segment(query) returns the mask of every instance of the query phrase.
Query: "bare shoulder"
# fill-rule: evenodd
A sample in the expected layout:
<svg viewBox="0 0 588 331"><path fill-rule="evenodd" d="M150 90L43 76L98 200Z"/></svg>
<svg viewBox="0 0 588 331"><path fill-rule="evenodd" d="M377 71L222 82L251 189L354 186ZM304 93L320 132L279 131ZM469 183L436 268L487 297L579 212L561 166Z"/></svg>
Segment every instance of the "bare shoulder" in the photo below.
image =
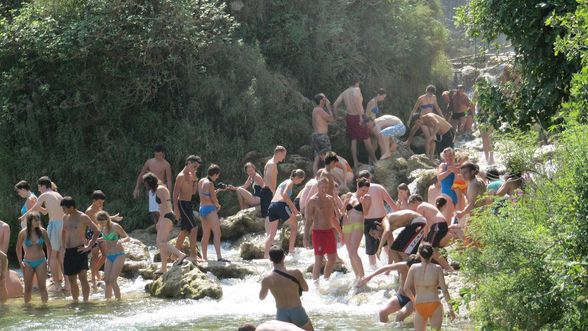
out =
<svg viewBox="0 0 588 331"><path fill-rule="evenodd" d="M80 218L82 221L87 222L91 222L93 224L92 220L90 218L87 214L83 213L81 213Z"/></svg>

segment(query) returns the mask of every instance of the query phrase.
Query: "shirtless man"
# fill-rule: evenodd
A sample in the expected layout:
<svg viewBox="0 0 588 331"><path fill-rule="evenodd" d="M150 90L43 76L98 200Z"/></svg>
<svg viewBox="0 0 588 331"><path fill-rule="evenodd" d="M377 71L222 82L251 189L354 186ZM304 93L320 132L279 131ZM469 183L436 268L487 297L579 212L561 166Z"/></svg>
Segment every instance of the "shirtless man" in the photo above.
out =
<svg viewBox="0 0 588 331"><path fill-rule="evenodd" d="M382 222L380 228L370 231L370 235L380 237L380 243L377 249L378 256L386 242L390 250L390 255L395 263L406 261L409 255L416 254L419 245L424 236L423 231L426 225L426 219L420 214L411 210L400 210L389 214ZM393 231L400 227L404 227L397 238L393 238Z"/></svg>
<svg viewBox="0 0 588 331"><path fill-rule="evenodd" d="M316 173L318 169L320 159L320 155L325 152L331 151L331 145L328 133L328 125L336 120L333 113L330 101L323 93L319 93L313 98L316 105L312 112L312 126L313 124L312 144L315 154L313 166L313 173ZM327 110L325 112L325 106Z"/></svg>
<svg viewBox="0 0 588 331"><path fill-rule="evenodd" d="M198 225L194 217L194 213L191 200L196 193L198 180L196 172L202 161L200 157L195 155L189 155L186 159L184 168L177 175L172 197L175 214L180 216L180 226L181 230L177 238L175 247L180 250L182 249L186 236L188 236L190 245L190 258L194 261L198 260L197 251L197 243Z"/></svg>
<svg viewBox="0 0 588 331"><path fill-rule="evenodd" d="M385 206L385 204L394 211L401 210L397 203L395 203L385 188L378 184L373 183L371 174L368 170L364 170L359 173L359 177L368 179L371 183L367 194L370 195L372 203L368 213L365 217L364 226L365 248L367 254L369 258L369 262L371 266L376 266L376 253L380 244L379 240L370 235L370 231L376 229L377 223L381 223L387 213ZM392 263L391 258L388 263Z"/></svg>
<svg viewBox="0 0 588 331"><path fill-rule="evenodd" d="M76 204L72 197L64 197L60 203L64 213L63 228L63 233L61 251L64 255L64 274L68 276L72 297L74 302L78 302L79 292L77 281L79 279L82 289L83 299L84 303L89 301L90 287L87 279L88 261L88 253L98 238L99 230L92 220L87 215L76 209ZM93 233L92 237L86 246L86 233L87 227L91 229Z"/></svg>
<svg viewBox="0 0 588 331"><path fill-rule="evenodd" d="M415 115L415 122L409 134L407 141L407 145L410 146L413 137L419 127L422 128L424 127L423 132L426 138L425 148L425 152L431 160L437 155L439 155L446 148L453 147L454 143L455 133L453 126L442 117L436 114L430 113L425 115Z"/></svg>
<svg viewBox="0 0 588 331"><path fill-rule="evenodd" d="M36 211L41 211L43 205L49 216L49 223L47 229L52 250L49 255L49 264L54 285L57 290L61 290L62 269L63 265L62 235L64 214L60 204L63 198L59 193L53 190L54 185L49 177L43 176L37 181L38 189L41 194L38 198L34 206L31 208L18 219L21 221L26 220L26 216L31 212Z"/></svg>
<svg viewBox="0 0 588 331"><path fill-rule="evenodd" d="M466 124L466 114L473 109L473 105L465 93L465 87L462 85L458 85L457 91L453 97L451 101L453 108L452 123L453 125L459 133L463 133L465 122Z"/></svg>
<svg viewBox="0 0 588 331"><path fill-rule="evenodd" d="M285 147L278 145L274 150L273 157L269 159L266 163L264 167L264 172L263 179L266 185L262 190L260 200L261 215L263 218L267 217L267 213L269 205L275 193L277 185L278 175L278 164L284 161L287 155L287 151Z"/></svg>
<svg viewBox="0 0 588 331"><path fill-rule="evenodd" d="M441 329L443 317L443 308L438 295L438 288L441 288L444 297L448 304L451 319L456 318L450 303L450 298L441 267L430 263L433 252L433 248L428 244L423 244L419 249L419 254L421 258L421 262L411 266L408 273L404 287L405 292L414 304L416 312L414 320L414 326L416 331L422 331L426 330L427 321L430 322L432 329L437 330Z"/></svg>
<svg viewBox="0 0 588 331"><path fill-rule="evenodd" d="M362 140L367 152L368 152L370 164L376 161L375 153L370 139L369 138L369 131L365 125L364 120L365 112L363 106L363 97L359 87L360 83L360 79L353 79L350 86L338 96L333 106L335 114L339 106L344 102L347 112L346 120L347 128L347 133L351 141L351 148L354 166L356 169L359 165L357 153L357 140Z"/></svg>
<svg viewBox="0 0 588 331"><path fill-rule="evenodd" d="M284 262L285 254L282 248L277 246L272 246L269 252L270 259L273 263L274 268L272 272L267 273L262 280L259 296L260 300L264 300L267 296L270 290L276 302L277 313L275 318L279 321L291 323L305 330L314 330L312 324L301 303L300 297L303 291L308 291L309 288L301 271L296 269L286 269Z"/></svg>
<svg viewBox="0 0 588 331"><path fill-rule="evenodd" d="M324 160L325 164L323 176L329 180L329 186L327 191L330 195L334 195L334 191L335 183L342 185L346 184L346 177L336 170L340 169L339 168L339 158L335 152L328 152L325 156Z"/></svg>
<svg viewBox="0 0 588 331"><path fill-rule="evenodd" d="M154 157L146 161L141 170L137 178L135 187L133 192L133 196L136 200L139 195L141 187L143 186L143 177L146 173L151 172L163 183L167 185L167 188L171 190L172 184L172 175L171 166L165 158L165 150L163 146L159 144L154 146ZM155 194L151 192L148 193L149 199L149 211L155 224L160 218L158 205L155 199Z"/></svg>
<svg viewBox="0 0 588 331"><path fill-rule="evenodd" d="M406 133L406 128L403 123L398 117L391 115L383 115L373 120L368 118L368 127L371 131L372 135L376 137L380 149L381 155L380 160L388 158L395 152L397 147L396 143L396 139L402 136Z"/></svg>
<svg viewBox="0 0 588 331"><path fill-rule="evenodd" d="M395 322L401 322L413 312L414 308L410 298L407 297L404 290L404 285L410 267L414 264L420 262L420 260L417 255L411 254L405 262L394 263L381 267L371 274L363 278L357 285L357 287L363 287L374 277L383 273L388 273L391 271L398 271L398 287L395 295L388 303L385 308L379 311L379 316L380 322L385 323L389 322L389 315L399 311L401 311L396 315Z"/></svg>
<svg viewBox="0 0 588 331"><path fill-rule="evenodd" d="M318 180L318 192L310 200L307 207L307 217L304 232L305 242L308 243L311 227L312 229L312 243L314 250L315 260L312 272L313 281L318 284L319 277L324 257L327 254L327 260L324 271L324 278L329 279L335 265L337 254L337 240L335 234L335 230L342 239L342 231L339 224L339 211L334 200L333 196L329 195L329 182L327 178L323 177Z"/></svg>
<svg viewBox="0 0 588 331"><path fill-rule="evenodd" d="M466 196L467 198L467 202L466 207L462 210L456 212L456 216L458 219L462 219L471 213L473 209L483 206L485 203L484 199L480 199L482 198L486 191L486 185L483 180L477 177L479 170L478 166L470 162L464 162L460 168L460 172L465 180L468 184L467 192Z"/></svg>
<svg viewBox="0 0 588 331"><path fill-rule="evenodd" d="M410 209L424 216L426 220L426 225L423 231L424 237L423 241L431 244L434 248L433 259L446 270L450 271L454 271L447 261L438 251L441 246L441 240L448 234L449 225L444 215L433 205L423 201L423 199L419 194L414 194L410 196L408 201Z"/></svg>

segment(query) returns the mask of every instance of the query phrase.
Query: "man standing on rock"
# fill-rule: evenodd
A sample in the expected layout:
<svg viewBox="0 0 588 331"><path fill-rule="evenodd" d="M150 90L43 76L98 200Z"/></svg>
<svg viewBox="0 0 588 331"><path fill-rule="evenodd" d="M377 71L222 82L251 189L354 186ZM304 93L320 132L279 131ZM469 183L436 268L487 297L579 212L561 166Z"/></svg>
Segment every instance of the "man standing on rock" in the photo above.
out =
<svg viewBox="0 0 588 331"><path fill-rule="evenodd" d="M76 204L72 197L64 197L60 203L64 213L63 228L63 233L61 251L64 255L64 274L68 276L72 297L74 302L78 302L79 290L77 283L78 278L82 288L83 301L88 303L90 288L87 277L88 263L88 253L98 238L99 230L92 220L85 214L76 209ZM93 235L89 243L85 246L86 240L85 234L88 228L92 230Z"/></svg>
<svg viewBox="0 0 588 331"><path fill-rule="evenodd" d="M376 161L375 153L370 139L369 138L369 131L364 122L365 111L363 105L363 97L359 86L360 84L360 80L356 78L351 81L351 85L339 95L334 104L334 112L336 113L339 106L344 102L347 110L346 120L347 128L347 134L351 141L351 149L355 170L359 165L357 153L357 141L359 140L363 141L366 151L368 152L370 164Z"/></svg>
<svg viewBox="0 0 588 331"><path fill-rule="evenodd" d="M304 234L305 238L304 242L308 243L311 227L312 229L312 243L314 250L315 260L312 273L313 282L318 283L320 272L325 255L327 255L327 260L324 271L324 278L328 280L333 270L337 256L337 240L335 234L336 231L342 238L342 231L339 224L339 211L336 207L335 199L329 194L329 180L322 176L318 181L318 192L310 200L307 207L307 218L305 224Z"/></svg>
<svg viewBox="0 0 588 331"><path fill-rule="evenodd" d="M277 246L272 246L269 252L270 259L273 263L274 268L272 272L267 273L262 280L259 296L260 300L264 300L267 296L269 290L274 297L276 304L277 311L276 318L279 321L291 323L305 330L314 330L312 324L301 303L300 297L303 291L308 291L309 288L301 271L296 269L286 269L284 262L285 254L282 248Z"/></svg>
<svg viewBox="0 0 588 331"><path fill-rule="evenodd" d="M194 155L189 155L186 160L184 168L177 175L172 197L175 214L180 216L180 232L177 238L175 247L180 250L182 249L186 236L188 236L190 245L190 259L197 262L197 243L198 225L195 219L191 201L193 196L197 191L197 186L198 180L196 172L199 167L202 163L202 159L198 156Z"/></svg>
<svg viewBox="0 0 588 331"><path fill-rule="evenodd" d="M323 93L319 93L313 98L316 105L312 112L312 126L313 124L312 145L314 150L315 156L313 164L313 173L317 173L321 154L327 152L331 151L331 145L328 133L328 124L335 121L335 120L330 101ZM325 112L325 106L327 110Z"/></svg>
<svg viewBox="0 0 588 331"><path fill-rule="evenodd" d="M453 125L459 133L463 133L467 114L472 110L473 106L467 95L465 93L465 87L462 85L458 85L457 91L453 97L451 101L453 108L452 121Z"/></svg>
<svg viewBox="0 0 588 331"><path fill-rule="evenodd" d="M143 185L143 177L146 173L151 172L165 185L171 190L172 186L172 175L171 166L165 158L165 148L160 144L154 145L154 157L146 161L137 178L136 184L134 189L133 196L136 200L139 197L140 190ZM149 211L155 224L160 219L158 203L156 201L155 193L149 191Z"/></svg>
<svg viewBox="0 0 588 331"><path fill-rule="evenodd" d="M396 204L383 186L373 183L371 174L368 170L363 170L359 173L359 177L368 179L371 182L368 193L371 197L372 203L367 215L365 215L364 228L365 245L366 253L369 258L369 262L372 267L376 267L376 253L380 244L379 240L370 235L370 231L376 229L378 223L381 223L387 213L385 206L386 203L394 212L400 210L400 207ZM392 263L391 258L389 262Z"/></svg>
<svg viewBox="0 0 588 331"><path fill-rule="evenodd" d="M263 218L267 217L267 211L277 187L278 173L278 164L284 161L287 155L287 151L285 147L278 145L274 150L274 154L266 163L264 169L264 176L263 178L266 185L262 190L260 199L261 215Z"/></svg>

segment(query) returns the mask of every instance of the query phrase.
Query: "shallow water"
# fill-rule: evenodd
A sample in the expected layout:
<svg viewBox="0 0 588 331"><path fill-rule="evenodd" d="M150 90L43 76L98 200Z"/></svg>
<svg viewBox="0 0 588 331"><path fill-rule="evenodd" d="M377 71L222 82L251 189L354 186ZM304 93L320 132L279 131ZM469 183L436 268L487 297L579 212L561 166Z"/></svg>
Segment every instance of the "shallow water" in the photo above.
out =
<svg viewBox="0 0 588 331"><path fill-rule="evenodd" d="M5 305L0 307L0 330L48 330L58 328L64 330L225 330L236 330L239 325L246 322L260 323L275 318L275 303L270 294L264 301L258 299L260 279L265 272L271 269L269 261L242 262L257 273L245 279L232 279L222 280L223 296L222 300L163 300L149 297L144 291L144 287L147 282L139 278L122 286L123 298L121 302L104 300L102 291L92 294L90 304L74 304L70 298L51 298L46 306L41 304L37 293L33 293L33 304L26 307L21 299L12 299ZM412 318L407 319L405 325L385 324L378 322L377 313L387 302L393 294L396 281L395 276L379 276L371 281L367 288L358 291L351 286L354 277L352 273L345 274L335 273L329 281L322 281L318 288L312 285L310 291L302 296L303 304L317 330L406 330L412 328ZM290 267L305 269L313 263L313 254L311 250L298 249L293 257L287 257L286 264ZM239 260L239 251L230 247L229 243L223 243L223 256L235 261ZM444 329L451 330L473 329L466 321L445 324ZM345 248L338 248L338 254L346 262L347 256ZM367 257L360 248L362 258L367 262ZM306 274L307 280L311 285L310 274ZM212 245L208 251L214 252ZM256 241L262 240L259 236Z"/></svg>

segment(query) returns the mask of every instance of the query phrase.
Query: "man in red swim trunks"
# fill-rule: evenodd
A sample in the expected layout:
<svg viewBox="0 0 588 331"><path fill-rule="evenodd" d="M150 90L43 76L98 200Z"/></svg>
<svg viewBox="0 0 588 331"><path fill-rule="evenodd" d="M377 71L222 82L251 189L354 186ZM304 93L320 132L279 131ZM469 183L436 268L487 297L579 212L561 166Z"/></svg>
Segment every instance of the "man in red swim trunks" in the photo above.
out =
<svg viewBox="0 0 588 331"><path fill-rule="evenodd" d="M362 140L369 156L370 165L377 160L375 154L369 135L369 130L364 120L365 112L363 105L363 97L360 88L359 89L360 80L355 78L351 82L351 86L340 94L333 105L335 115L337 113L337 109L343 101L347 110L346 122L347 126L347 134L351 140L351 148L354 165L354 169L358 167L359 163L357 156L357 141Z"/></svg>
<svg viewBox="0 0 588 331"><path fill-rule="evenodd" d="M342 238L342 231L338 222L339 216L339 212L336 207L335 201L333 197L327 193L329 189L329 180L325 177L321 177L318 181L318 193L311 198L307 206L305 229L304 234L305 238L305 242L308 242L309 231L312 226L312 244L314 248L315 262L313 267L312 276L315 283L318 283L323 260L324 256L327 255L327 260L324 272L324 278L328 279L332 273L336 260L337 254L337 240L335 234L335 230Z"/></svg>

